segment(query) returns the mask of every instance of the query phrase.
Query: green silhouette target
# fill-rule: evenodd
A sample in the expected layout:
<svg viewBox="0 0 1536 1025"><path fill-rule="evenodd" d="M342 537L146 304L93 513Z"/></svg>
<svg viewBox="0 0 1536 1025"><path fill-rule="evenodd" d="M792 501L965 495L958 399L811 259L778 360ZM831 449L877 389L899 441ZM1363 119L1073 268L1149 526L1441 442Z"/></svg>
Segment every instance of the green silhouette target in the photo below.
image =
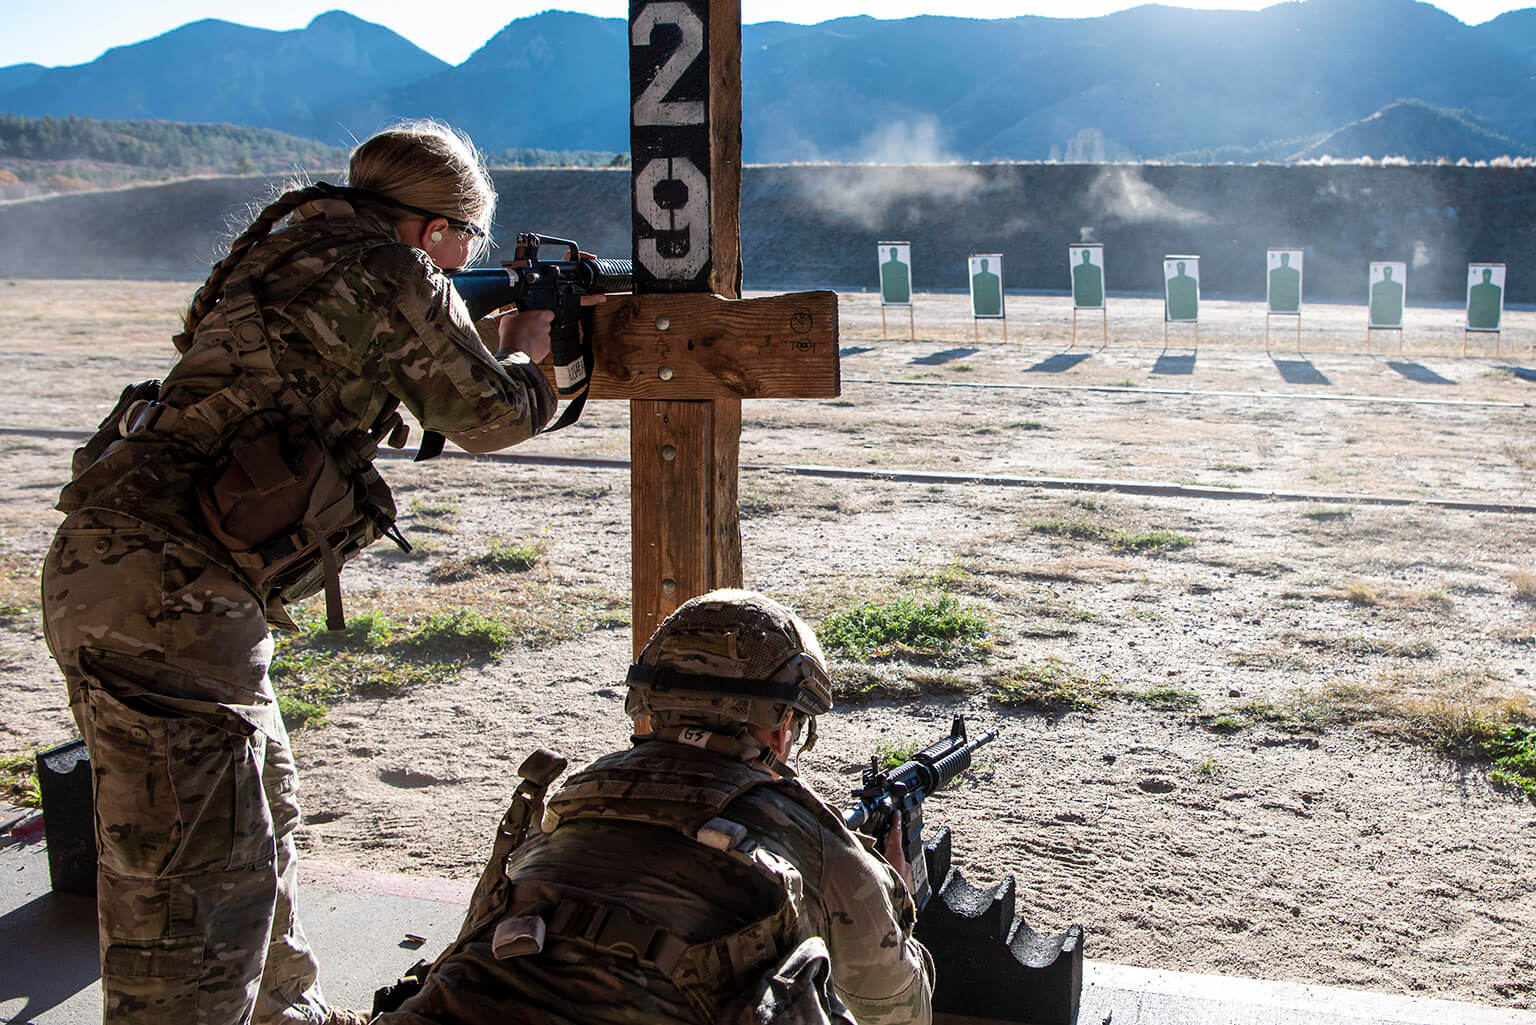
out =
<svg viewBox="0 0 1536 1025"><path fill-rule="evenodd" d="M1197 322L1199 307L1199 257L1192 255L1165 256L1164 263L1165 295L1165 321L1170 322Z"/></svg>
<svg viewBox="0 0 1536 1025"><path fill-rule="evenodd" d="M1005 314L1002 272L1003 264L1002 254L976 254L970 256L968 262L973 318L1003 318Z"/></svg>
<svg viewBox="0 0 1536 1025"><path fill-rule="evenodd" d="M882 306L911 306L911 277L910 244L906 242L879 242L878 249L880 284Z"/></svg>
<svg viewBox="0 0 1536 1025"><path fill-rule="evenodd" d="M1302 281L1303 251L1299 249L1272 249L1267 250L1267 296L1268 312L1272 314L1300 314L1303 290Z"/></svg>
<svg viewBox="0 0 1536 1025"><path fill-rule="evenodd" d="M1074 309L1105 309L1105 300L1103 265L1103 248L1101 244L1069 245L1069 262Z"/></svg>
<svg viewBox="0 0 1536 1025"><path fill-rule="evenodd" d="M1505 281L1505 265L1501 263L1470 263L1468 271L1467 310L1466 328L1470 331L1496 332L1501 330L1502 312Z"/></svg>
<svg viewBox="0 0 1536 1025"><path fill-rule="evenodd" d="M1380 261L1370 263L1369 282L1369 328L1402 329L1404 316L1406 276L1407 266L1405 262Z"/></svg>

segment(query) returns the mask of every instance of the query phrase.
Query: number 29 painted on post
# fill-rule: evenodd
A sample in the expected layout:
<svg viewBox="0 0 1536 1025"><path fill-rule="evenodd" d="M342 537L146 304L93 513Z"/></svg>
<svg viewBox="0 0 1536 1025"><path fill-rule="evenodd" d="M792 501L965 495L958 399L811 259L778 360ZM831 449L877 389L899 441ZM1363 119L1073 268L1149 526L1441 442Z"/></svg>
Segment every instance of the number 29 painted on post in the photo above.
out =
<svg viewBox="0 0 1536 1025"><path fill-rule="evenodd" d="M649 292L706 291L711 258L708 117L707 0L642 0L631 4L630 35L632 189L636 290Z"/></svg>

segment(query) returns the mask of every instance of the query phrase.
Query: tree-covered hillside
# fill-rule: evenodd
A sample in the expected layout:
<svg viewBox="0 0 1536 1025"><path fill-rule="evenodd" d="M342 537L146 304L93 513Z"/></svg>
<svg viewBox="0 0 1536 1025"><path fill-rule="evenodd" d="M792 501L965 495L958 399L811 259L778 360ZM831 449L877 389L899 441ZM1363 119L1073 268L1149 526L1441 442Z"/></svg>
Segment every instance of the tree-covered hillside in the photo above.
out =
<svg viewBox="0 0 1536 1025"><path fill-rule="evenodd" d="M111 187L199 175L253 174L305 177L333 174L345 166L349 150L272 130L225 124L190 124L157 120L101 121L80 117L30 118L0 113L0 199ZM485 155L491 167L600 167L628 165L628 154L607 151L508 148Z"/></svg>

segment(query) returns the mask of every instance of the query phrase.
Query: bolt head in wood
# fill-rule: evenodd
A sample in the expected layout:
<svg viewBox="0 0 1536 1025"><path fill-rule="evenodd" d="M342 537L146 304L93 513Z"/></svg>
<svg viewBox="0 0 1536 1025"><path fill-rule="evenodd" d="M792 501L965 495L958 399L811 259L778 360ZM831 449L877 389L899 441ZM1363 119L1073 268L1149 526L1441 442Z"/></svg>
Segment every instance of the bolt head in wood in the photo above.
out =
<svg viewBox="0 0 1536 1025"><path fill-rule="evenodd" d="M661 581L661 588L664 594L670 595L675 593L677 586L675 580L668 578Z"/></svg>
<svg viewBox="0 0 1536 1025"><path fill-rule="evenodd" d="M664 445L661 450L661 455L664 461L673 461L676 457L676 450L674 446L670 445Z"/></svg>
<svg viewBox="0 0 1536 1025"><path fill-rule="evenodd" d="M665 331L669 329L670 325L670 319L665 316L658 316L655 321L655 326L658 331Z"/></svg>

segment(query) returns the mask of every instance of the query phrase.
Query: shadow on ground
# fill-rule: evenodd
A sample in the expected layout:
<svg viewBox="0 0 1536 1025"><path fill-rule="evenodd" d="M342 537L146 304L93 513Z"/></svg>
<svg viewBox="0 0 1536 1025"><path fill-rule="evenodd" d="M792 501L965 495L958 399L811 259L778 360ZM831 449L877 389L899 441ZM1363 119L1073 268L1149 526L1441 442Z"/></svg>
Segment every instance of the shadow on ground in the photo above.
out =
<svg viewBox="0 0 1536 1025"><path fill-rule="evenodd" d="M1165 351L1159 355L1153 366L1151 373L1155 375L1193 375L1198 352L1191 352L1184 354L1170 354Z"/></svg>
<svg viewBox="0 0 1536 1025"><path fill-rule="evenodd" d="M981 351L973 347L961 347L933 353L926 356L914 358L911 363L919 365L939 365L967 357Z"/></svg>
<svg viewBox="0 0 1536 1025"><path fill-rule="evenodd" d="M1457 383L1418 363L1409 361L1389 360L1387 366L1409 380L1424 384L1447 385L1453 385Z"/></svg>
<svg viewBox="0 0 1536 1025"><path fill-rule="evenodd" d="M1071 369L1089 358L1090 353L1060 353L1047 358L1032 366L1026 368L1025 373L1061 373Z"/></svg>
<svg viewBox="0 0 1536 1025"><path fill-rule="evenodd" d="M73 997L99 980L96 903L93 897L45 893L0 917L0 937L5 937L4 970L0 975L0 1005L7 1021L30 1022Z"/></svg>
<svg viewBox="0 0 1536 1025"><path fill-rule="evenodd" d="M1271 357L1282 380L1292 385L1332 385L1330 379L1316 368L1310 361L1304 358L1292 359L1280 359Z"/></svg>

